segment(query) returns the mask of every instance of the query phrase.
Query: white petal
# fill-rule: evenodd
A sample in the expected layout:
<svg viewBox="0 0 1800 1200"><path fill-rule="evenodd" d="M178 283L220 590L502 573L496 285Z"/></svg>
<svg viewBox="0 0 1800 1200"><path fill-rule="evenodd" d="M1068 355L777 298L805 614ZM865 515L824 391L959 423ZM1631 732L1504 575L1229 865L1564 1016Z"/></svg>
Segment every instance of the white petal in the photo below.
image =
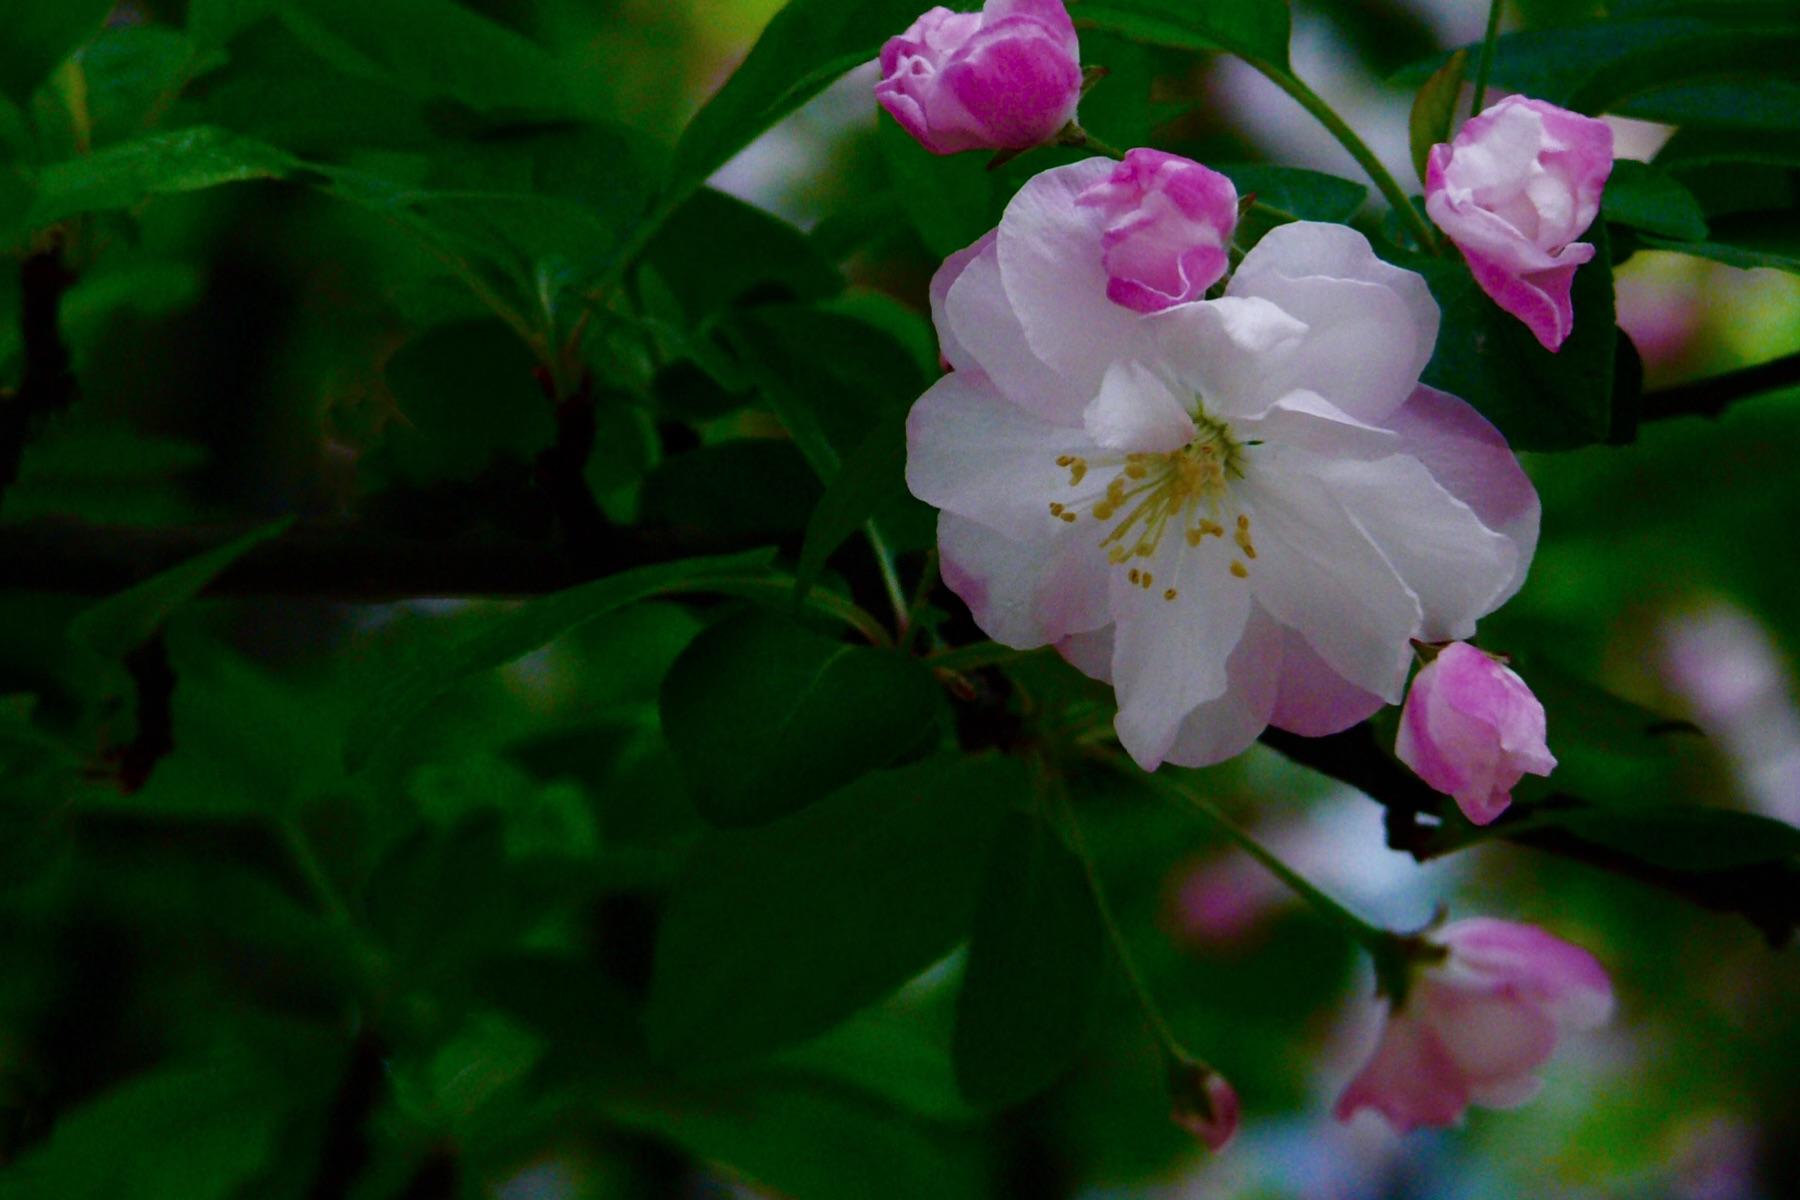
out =
<svg viewBox="0 0 1800 1200"><path fill-rule="evenodd" d="M1420 345L1412 374L1416 380L1433 352L1441 317L1439 308L1422 276L1379 259L1363 234L1342 225L1317 222L1293 222L1270 231L1245 258L1234 278L1231 294L1263 295L1255 283L1263 271L1293 279L1316 275L1380 285L1393 291L1407 308Z"/></svg>
<svg viewBox="0 0 1800 1200"><path fill-rule="evenodd" d="M990 255L996 232L990 231L969 246L948 256L932 277L928 294L931 316L938 335L940 351L945 361L959 369L974 369L980 366L956 336L947 315L946 301L949 290L958 280L971 262L985 254Z"/></svg>
<svg viewBox="0 0 1800 1200"><path fill-rule="evenodd" d="M1298 447L1329 458L1373 459L1389 456L1399 451L1402 439L1390 429L1357 421L1315 393L1296 390L1284 396L1260 417L1233 422L1233 433L1241 441L1260 440Z"/></svg>
<svg viewBox="0 0 1800 1200"><path fill-rule="evenodd" d="M915 404L907 420L908 451L906 477L911 493L931 505L979 521L1015 540L1038 541L1062 531L1063 524L1050 511L1049 504L1069 493L1069 473L1055 461L1066 454L1090 454L1096 449L1080 429L1050 424L1018 408L978 372L956 371L941 378Z"/></svg>
<svg viewBox="0 0 1800 1200"><path fill-rule="evenodd" d="M1181 726L1196 707L1225 693L1228 685L1227 662L1242 637L1252 604L1247 582L1229 573L1230 548L1213 539L1191 548L1177 529L1170 529L1154 555L1111 568L1110 606L1116 625L1112 672L1120 706L1115 725L1123 746L1144 769L1152 770L1165 758ZM1131 581L1130 571L1150 571L1151 585L1147 588Z"/></svg>
<svg viewBox="0 0 1800 1200"><path fill-rule="evenodd" d="M1277 727L1309 738L1337 733L1369 717L1385 704L1383 697L1353 685L1325 663L1296 630L1286 628L1277 700L1268 722Z"/></svg>
<svg viewBox="0 0 1800 1200"><path fill-rule="evenodd" d="M1054 369L1032 352L1001 282L997 252L991 248L970 260L948 289L943 301L944 321L951 336L944 344L954 345L1015 404L1045 420L1074 425L1098 388L1099 372L1087 388Z"/></svg>
<svg viewBox="0 0 1800 1200"><path fill-rule="evenodd" d="M1019 649L1038 647L1105 624L1110 619L1107 609L1107 561L1088 538L1071 533L1036 542L1015 541L977 523L945 511L939 517L939 545L942 574L947 584L967 603L978 626L994 640Z"/></svg>
<svg viewBox="0 0 1800 1200"><path fill-rule="evenodd" d="M1515 575L1518 549L1512 540L1486 527L1469 507L1446 491L1418 460L1399 455L1371 462L1335 461L1323 476L1331 492L1383 552L1404 583L1418 596L1422 612L1421 638L1428 641L1459 640L1473 635L1477 619L1496 608Z"/></svg>
<svg viewBox="0 0 1800 1200"><path fill-rule="evenodd" d="M1107 369L1098 397L1086 408L1083 420L1087 434L1101 446L1117 450L1160 453L1180 449L1195 437L1196 428L1183 403L1160 376L1136 362L1120 362Z"/></svg>
<svg viewBox="0 0 1800 1200"><path fill-rule="evenodd" d="M1235 488L1252 520L1251 538L1259 553L1248 572L1257 599L1279 622L1296 630L1330 667L1351 684L1396 703L1400 699L1411 652L1409 640L1418 630L1421 612L1418 598L1399 578L1389 560L1319 481L1329 462L1291 447L1257 447L1251 474Z"/></svg>
<svg viewBox="0 0 1800 1200"><path fill-rule="evenodd" d="M1226 297L1216 300L1179 305L1147 318L1156 338L1158 356L1174 370L1178 378L1198 393L1208 414L1230 418L1260 415L1283 394L1271 380L1271 365L1282 360L1303 342L1306 325L1268 300Z"/></svg>
<svg viewBox="0 0 1800 1200"><path fill-rule="evenodd" d="M1100 628L1072 635L1058 642L1055 647L1065 660L1089 677L1108 683L1112 681L1111 673L1115 630L1113 625L1108 624Z"/></svg>
<svg viewBox="0 0 1800 1200"><path fill-rule="evenodd" d="M1149 335L1140 315L1109 300L1101 247L1102 217L1098 209L1076 205L1078 195L1109 178L1116 166L1110 159L1093 158L1037 174L1012 198L1000 223L997 245L1002 278L1009 301L1033 353L1066 379L1068 386L1090 398L1097 391L1107 365L1119 359L1146 357Z"/></svg>
<svg viewBox="0 0 1800 1200"><path fill-rule="evenodd" d="M1284 636L1281 627L1257 606L1253 606L1242 638L1226 663L1228 686L1224 694L1195 708L1183 723L1166 755L1166 760L1187 767L1201 767L1224 761L1247 749L1269 723L1281 675Z"/></svg>

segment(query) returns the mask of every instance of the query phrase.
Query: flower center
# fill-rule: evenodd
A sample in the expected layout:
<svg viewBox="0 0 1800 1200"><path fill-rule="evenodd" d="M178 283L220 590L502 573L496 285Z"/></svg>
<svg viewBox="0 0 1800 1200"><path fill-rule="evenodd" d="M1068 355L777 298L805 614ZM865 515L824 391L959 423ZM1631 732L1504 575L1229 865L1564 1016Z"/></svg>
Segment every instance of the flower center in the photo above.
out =
<svg viewBox="0 0 1800 1200"><path fill-rule="evenodd" d="M1194 415L1197 435L1183 447L1169 452L1133 452L1115 460L1091 462L1082 456L1062 455L1055 462L1069 471L1069 486L1079 489L1093 468L1117 467L1103 491L1091 490L1073 503L1050 502L1050 512L1064 522L1075 523L1085 507L1096 521L1112 526L1100 543L1114 564L1152 556L1170 528L1179 529L1190 546L1199 547L1206 537L1225 538L1222 509L1230 480L1244 476L1244 445L1231 438L1229 426L1200 412ZM1238 514L1231 537L1246 559L1256 558L1247 515ZM1128 572L1131 582L1148 590L1155 584L1151 572L1134 567ZM1234 558L1230 568L1234 577L1245 578L1249 568ZM1171 601L1178 595L1173 587L1164 590L1164 598Z"/></svg>

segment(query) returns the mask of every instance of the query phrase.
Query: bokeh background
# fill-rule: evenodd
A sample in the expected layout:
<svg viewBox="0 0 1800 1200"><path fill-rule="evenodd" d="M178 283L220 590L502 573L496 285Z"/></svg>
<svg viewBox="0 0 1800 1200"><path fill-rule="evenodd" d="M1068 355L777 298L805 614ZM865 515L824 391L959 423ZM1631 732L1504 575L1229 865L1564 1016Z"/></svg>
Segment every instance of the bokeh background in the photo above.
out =
<svg viewBox="0 0 1800 1200"><path fill-rule="evenodd" d="M1320 884L1372 918L1417 927L1438 907L1538 922L1600 955L1619 989L1615 1023L1564 1048L1531 1106L1399 1140L1370 1117L1342 1126L1327 1111L1373 1036L1372 980L1351 949L1189 814L1095 782L1085 811L1120 923L1175 1029L1236 1083L1244 1130L1226 1153L1211 1157L1170 1123L1160 1061L1121 981L1108 984L1106 1021L1060 1084L1016 1110L982 1114L958 1098L947 1053L959 953L823 1038L722 1080L675 1081L642 1064L631 1034L647 983L659 902L701 826L658 722L657 690L670 661L721 612L703 604L642 603L456 690L371 775L345 776L337 748L387 656L434 644L504 600L265 594L186 607L167 627L175 746L137 792L122 792L67 749L129 741L129 689L73 660L60 631L94 597L20 586L0 595L0 1197L459 1196L544 1200L679 1195L1337 1198L1589 1197L1771 1200L1800 1195L1800 963L1739 918L1509 844L1484 844L1423 867L1385 847L1380 807L1261 748L1203 775L1200 786ZM377 212L290 182L263 181L155 199L77 228L61 318L81 396L33 441L0 510L0 535L51 519L159 530L278 517L443 538L543 537L554 519L530 490L530 457L555 433L525 350L420 246ZM1543 545L1524 593L1483 626L1483 641L1705 732L1565 754L1570 788L1739 808L1800 823L1799 392L1789 388L1708 417L1647 422L1634 444L1526 457L1545 502ZM794 248L843 272L833 310L884 330L927 370L934 359L924 288L940 257L990 226L1010 189L1064 150L988 175L978 157L932 162L875 111L867 67L826 90L717 171L712 186L791 225ZM220 126L397 177L460 116L403 64L346 77L278 25L240 19L252 6L139 0L84 49L90 146L190 119ZM618 156L654 161L741 59L778 4L770 0L464 0L534 43L576 88L584 116L628 129L521 165L474 127L462 135L469 180L561 172L561 194L616 203ZM655 339L628 332L589 349L620 370L587 475L608 517L797 543L818 489L766 413L740 407ZM1283 163L1360 179L1354 164L1290 99L1229 57L1146 49L1093 34L1083 59L1113 68L1082 109L1092 129L1214 161ZM1618 312L1653 389L1800 352L1800 277L1642 250L1617 268ZM1293 64L1408 181L1406 66L1480 37L1487 6L1472 0L1295 0ZM19 295L11 269L0 284L0 366L17 383ZM1583 19L1583 4L1508 4L1507 29ZM1633 120L1618 125L1621 154L1650 158L1670 131ZM1020 675L1027 692L1083 695L1056 663ZM723 234L694 242L725 273L742 251ZM405 976L347 1007L372 970Z"/></svg>

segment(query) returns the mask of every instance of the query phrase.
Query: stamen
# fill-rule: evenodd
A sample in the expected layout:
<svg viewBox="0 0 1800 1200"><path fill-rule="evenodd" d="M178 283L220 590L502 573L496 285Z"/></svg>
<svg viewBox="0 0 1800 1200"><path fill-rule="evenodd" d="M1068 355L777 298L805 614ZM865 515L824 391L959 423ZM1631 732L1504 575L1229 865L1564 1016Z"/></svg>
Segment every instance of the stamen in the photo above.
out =
<svg viewBox="0 0 1800 1200"><path fill-rule="evenodd" d="M1163 594L1163 598L1167 601L1173 601L1177 598L1178 592L1176 588L1167 588Z"/></svg>
<svg viewBox="0 0 1800 1200"><path fill-rule="evenodd" d="M1240 579L1247 578L1248 574L1248 569L1241 561L1233 560L1230 564L1229 569L1232 575Z"/></svg>

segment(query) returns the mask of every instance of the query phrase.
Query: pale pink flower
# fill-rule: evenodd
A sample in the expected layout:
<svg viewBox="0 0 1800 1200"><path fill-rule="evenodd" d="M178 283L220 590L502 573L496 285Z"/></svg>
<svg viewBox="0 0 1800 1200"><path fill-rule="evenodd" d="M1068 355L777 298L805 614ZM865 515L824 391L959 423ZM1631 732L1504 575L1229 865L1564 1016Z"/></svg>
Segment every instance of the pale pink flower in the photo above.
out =
<svg viewBox="0 0 1800 1200"><path fill-rule="evenodd" d="M1609 1018L1613 1001L1610 981L1597 960L1586 951L1531 925L1476 917L1451 924L1430 937L1448 954L1415 974L1402 1004L1390 1012L1374 1055L1346 1088L1333 1111L1343 1121L1365 1107L1380 1113L1398 1132L1457 1123L1470 1103L1492 1108L1512 1108L1532 1098L1542 1083L1534 1072L1551 1056L1563 1032L1597 1027Z"/></svg>
<svg viewBox="0 0 1800 1200"><path fill-rule="evenodd" d="M1012 200L998 229L945 262L930 290L941 350L954 369L920 398L909 419L908 486L938 509L942 574L991 638L1019 649L1052 644L1079 669L1116 685L1119 739L1140 765L1213 763L1241 752L1268 723L1313 737L1342 729L1401 697L1413 639L1458 639L1520 586L1536 543L1538 498L1499 434L1465 403L1416 383L1435 341L1439 313L1420 276L1379 261L1362 235L1342 226L1300 222L1277 227L1244 260L1223 296L1141 315L1107 299L1103 213L1077 200L1113 174L1108 160L1093 159L1038 174Z"/></svg>
<svg viewBox="0 0 1800 1200"><path fill-rule="evenodd" d="M907 31L884 44L879 61L883 77L874 90L878 101L926 149L938 155L973 149L1022 149L1050 141L1073 119L1083 84L1076 33L1062 0L989 0L980 13L957 13L940 6L924 12Z"/></svg>
<svg viewBox="0 0 1800 1200"><path fill-rule="evenodd" d="M1170 1083L1173 1098L1171 1116L1177 1125L1215 1152L1222 1151L1234 1137L1240 1125L1240 1104L1235 1090L1223 1074L1207 1065L1195 1062L1184 1062L1173 1067Z"/></svg>
<svg viewBox="0 0 1800 1200"><path fill-rule="evenodd" d="M1396 744L1396 755L1431 787L1453 797L1465 816L1478 826L1490 823L1511 804L1511 790L1526 773L1547 777L1557 764L1546 744L1546 713L1524 680L1506 666L1471 645L1458 641L1441 649L1417 674L1406 699Z"/></svg>
<svg viewBox="0 0 1800 1200"><path fill-rule="evenodd" d="M1596 253L1593 245L1575 241L1598 215L1603 188L1612 168L1613 135L1606 123L1536 100L1511 95L1465 123L1450 143L1433 146L1427 164L1426 209L1432 220L1461 250L1477 283L1503 309L1521 320L1547 349L1555 352L1570 334L1575 319L1570 294L1574 271Z"/></svg>
<svg viewBox="0 0 1800 1200"><path fill-rule="evenodd" d="M1202 297L1207 289L1225 274L1228 263L1228 246L1238 218L1238 193L1229 178L1189 159L1151 149L1131 149L1106 180L1079 196L1078 203L1100 209L1105 224L1101 244L1109 299L1137 312L1152 312Z"/></svg>

